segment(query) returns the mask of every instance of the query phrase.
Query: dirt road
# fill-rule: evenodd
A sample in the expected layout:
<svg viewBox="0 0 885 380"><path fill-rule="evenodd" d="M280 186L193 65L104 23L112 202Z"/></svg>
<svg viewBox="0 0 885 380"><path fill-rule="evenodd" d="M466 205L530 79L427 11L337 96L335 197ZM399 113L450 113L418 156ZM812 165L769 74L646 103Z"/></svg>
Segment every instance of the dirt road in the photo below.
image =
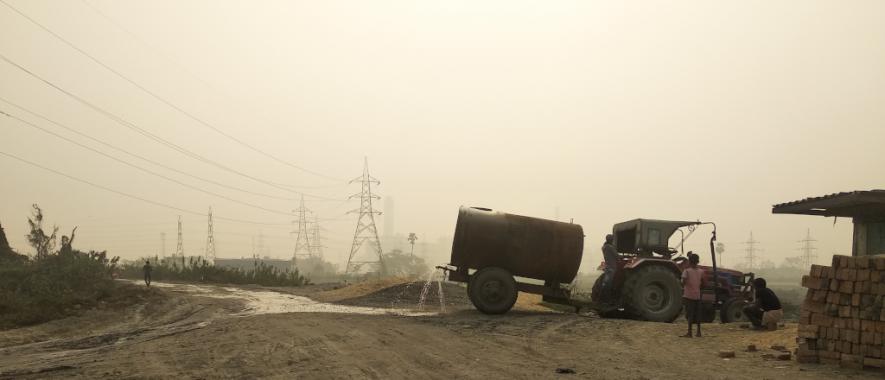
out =
<svg viewBox="0 0 885 380"><path fill-rule="evenodd" d="M829 366L800 365L793 361L762 360L761 356L772 343L794 347L795 325L780 331L755 333L730 325L708 325L703 339L678 338L684 325L615 320L545 311L521 299L521 308L502 316L484 316L463 304L463 289L453 285L445 286L447 312L438 314L438 300L428 299L424 311L415 310L414 288L405 285L342 299L342 290L307 288L282 293L258 289L166 284L152 288L144 302L124 310L96 310L80 316L32 327L0 332L0 379L73 377L94 378L377 378L485 378L702 379L829 379L834 378L881 379L881 373L856 372ZM738 357L728 360L717 358L718 350L735 350ZM393 295L390 305L408 307L391 309L379 300L379 294ZM741 351L751 342L764 349L753 354ZM336 299L337 304L320 303L302 295L320 299ZM556 374L558 367L574 370L576 374Z"/></svg>

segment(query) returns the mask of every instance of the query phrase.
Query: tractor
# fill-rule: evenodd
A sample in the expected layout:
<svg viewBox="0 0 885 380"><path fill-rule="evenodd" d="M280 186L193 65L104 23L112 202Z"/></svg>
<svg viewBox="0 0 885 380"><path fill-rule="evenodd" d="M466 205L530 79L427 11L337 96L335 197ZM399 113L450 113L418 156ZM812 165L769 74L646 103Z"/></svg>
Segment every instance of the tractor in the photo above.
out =
<svg viewBox="0 0 885 380"><path fill-rule="evenodd" d="M708 323L714 321L717 310L722 323L744 321L743 308L752 297L752 281L755 275L717 267L715 250L716 228L715 223L695 221L672 221L645 219L637 219L613 225L614 244L619 255L611 290L603 292L603 276L598 277L593 287L592 301L603 316L625 315L629 317L658 322L673 322L682 312L682 296L681 273L689 264L684 249L685 242L700 226L709 225L713 228L710 240L711 266L698 266L705 271L705 286L702 290L702 320ZM675 247L670 247L670 240L678 231L679 235ZM597 269L604 270L606 265L604 261Z"/></svg>

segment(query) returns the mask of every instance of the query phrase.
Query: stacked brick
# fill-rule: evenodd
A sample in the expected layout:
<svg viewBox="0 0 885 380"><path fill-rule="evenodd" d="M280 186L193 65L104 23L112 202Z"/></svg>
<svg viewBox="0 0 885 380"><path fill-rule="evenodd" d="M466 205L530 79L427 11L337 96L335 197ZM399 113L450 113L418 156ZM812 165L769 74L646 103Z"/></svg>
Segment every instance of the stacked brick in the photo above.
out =
<svg viewBox="0 0 885 380"><path fill-rule="evenodd" d="M833 256L832 267L813 265L809 275L803 276L802 286L808 289L806 297L801 309L798 332L799 336L798 362L838 364L846 367L857 368L869 367L885 371L885 350L882 345L885 340L885 255L853 257Z"/></svg>

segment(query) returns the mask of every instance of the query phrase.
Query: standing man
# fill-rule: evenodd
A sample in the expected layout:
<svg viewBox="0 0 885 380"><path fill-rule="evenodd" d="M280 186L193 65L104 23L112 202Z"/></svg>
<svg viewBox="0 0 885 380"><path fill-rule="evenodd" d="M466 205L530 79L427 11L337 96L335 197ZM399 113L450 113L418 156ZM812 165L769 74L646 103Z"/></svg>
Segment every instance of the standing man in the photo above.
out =
<svg viewBox="0 0 885 380"><path fill-rule="evenodd" d="M605 298L614 303L614 281L617 270L619 256L616 248L613 243L614 236L611 233L605 236L605 242L602 247L602 251L605 263L605 267L603 276L603 289L605 296Z"/></svg>
<svg viewBox="0 0 885 380"><path fill-rule="evenodd" d="M144 280L147 286L149 287L151 282L151 275L152 267L150 264L149 260L145 260L147 261L143 267L144 276Z"/></svg>
<svg viewBox="0 0 885 380"><path fill-rule="evenodd" d="M700 257L696 254L689 252L688 257L690 266L683 270L681 278L683 286L683 303L685 306L685 314L688 325L687 333L683 337L692 338L692 324L697 326L696 336L701 338L701 322L700 318L701 304L701 291L704 281L704 270L698 267Z"/></svg>
<svg viewBox="0 0 885 380"><path fill-rule="evenodd" d="M783 311L779 299L772 290L768 288L765 279L761 277L754 279L753 283L755 290L755 301L743 309L744 313L752 323L755 329L760 330L764 329L773 330L777 330L778 323L783 317Z"/></svg>

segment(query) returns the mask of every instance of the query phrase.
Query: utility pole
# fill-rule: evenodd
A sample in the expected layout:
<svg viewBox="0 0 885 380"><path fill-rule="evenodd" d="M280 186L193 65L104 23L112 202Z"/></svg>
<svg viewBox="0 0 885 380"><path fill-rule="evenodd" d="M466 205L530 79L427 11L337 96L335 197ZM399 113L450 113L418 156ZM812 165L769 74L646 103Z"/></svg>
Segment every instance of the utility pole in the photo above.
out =
<svg viewBox="0 0 885 380"><path fill-rule="evenodd" d="M410 233L408 237L408 241L410 242L411 246L410 256L413 257L414 255L414 249L415 241L419 239L415 233Z"/></svg>
<svg viewBox="0 0 885 380"><path fill-rule="evenodd" d="M210 264L214 265L215 260L216 256L216 251L214 235L214 229L212 209L210 206L208 214L208 227L207 240L205 252L205 258Z"/></svg>
<svg viewBox="0 0 885 380"><path fill-rule="evenodd" d="M362 175L350 181L350 183L360 182L362 188L360 193L352 195L349 199L360 198L360 207L347 213L359 213L358 217L351 249L346 267L345 274L347 274L358 271L363 264L377 264L379 268L379 276L383 269L383 265L382 250L375 222L374 215L380 215L381 213L373 209L372 199L381 199L372 193L371 184L380 185L380 182L369 174L367 158L364 158L364 170ZM354 258L364 243L367 243L372 252L373 256L377 256L377 260L373 259L355 260Z"/></svg>
<svg viewBox="0 0 885 380"><path fill-rule="evenodd" d="M181 215L178 218L178 223L177 244L176 251L174 257L179 258L180 256L182 267L183 268L185 264L185 260L183 248L183 239L182 226Z"/></svg>
<svg viewBox="0 0 885 380"><path fill-rule="evenodd" d="M295 222L297 226L297 230L292 232L297 234L296 242L292 260L292 265L295 266L299 257L310 257L312 252L311 253L310 231L308 227L307 214L311 212L311 211L304 207L304 199L302 194L299 208L293 211L298 216L298 220Z"/></svg>
<svg viewBox="0 0 885 380"><path fill-rule="evenodd" d="M817 241L811 237L810 233L810 229L808 229L805 239L797 241L803 245L798 249L803 251L802 260L802 269L806 269L816 262L817 256L814 252L817 248L812 244Z"/></svg>
<svg viewBox="0 0 885 380"><path fill-rule="evenodd" d="M161 258L165 259L166 253L166 234L165 232L161 232L160 237L161 235Z"/></svg>
<svg viewBox="0 0 885 380"><path fill-rule="evenodd" d="M746 254L745 259L746 260L745 265L749 270L753 270L756 266L755 262L756 260L756 252L761 251L757 246L760 242L755 240L751 230L749 240L743 243L748 247L745 250Z"/></svg>

